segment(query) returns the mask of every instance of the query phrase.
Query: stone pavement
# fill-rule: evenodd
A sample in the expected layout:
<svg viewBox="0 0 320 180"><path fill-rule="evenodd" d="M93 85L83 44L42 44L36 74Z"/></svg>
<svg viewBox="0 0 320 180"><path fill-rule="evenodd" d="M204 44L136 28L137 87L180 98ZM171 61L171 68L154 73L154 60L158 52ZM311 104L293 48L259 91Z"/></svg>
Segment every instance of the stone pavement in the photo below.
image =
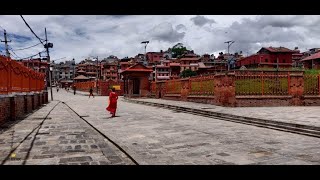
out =
<svg viewBox="0 0 320 180"><path fill-rule="evenodd" d="M187 114L159 108L125 102L122 97L119 98L117 117L111 118L105 109L107 105L107 97L99 96L90 99L86 96L77 95L73 96L62 91L54 94L54 98L65 102L79 114L118 144L124 149L140 164L320 164L320 139L301 135L253 126L224 121L195 115ZM200 104L194 103L201 107L207 108L211 105ZM215 107L224 112L231 108ZM246 108L240 108L242 112L251 111ZM236 112L238 108L231 111ZM186 102L177 102L182 104Z"/></svg>
<svg viewBox="0 0 320 180"><path fill-rule="evenodd" d="M34 164L41 165L59 165L63 164L74 165L97 165L120 164L133 164L128 158L113 145L106 140L89 126L64 104L57 101L51 101L50 103L32 114L25 119L0 134L0 162L2 162L10 152L14 148L18 147L12 154L5 165L19 165L23 164L30 165ZM38 128L35 129L49 112L55 105L57 105L49 115L37 133ZM20 145L20 143L33 129L36 130Z"/></svg>
<svg viewBox="0 0 320 180"><path fill-rule="evenodd" d="M277 121L284 122L300 124L320 127L320 110L319 112L320 107L314 106L295 106L273 107L225 107L207 104L191 102L178 101L159 99L145 98L143 99L134 99L141 101L168 104L184 107L192 108L197 109L204 109L210 111L229 114L241 116L257 118Z"/></svg>

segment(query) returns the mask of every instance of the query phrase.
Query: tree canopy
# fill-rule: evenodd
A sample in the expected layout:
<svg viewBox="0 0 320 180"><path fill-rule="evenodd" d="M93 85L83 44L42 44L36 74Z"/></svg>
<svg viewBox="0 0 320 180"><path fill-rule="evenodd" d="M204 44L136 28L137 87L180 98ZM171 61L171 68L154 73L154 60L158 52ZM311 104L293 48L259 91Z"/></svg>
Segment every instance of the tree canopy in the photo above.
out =
<svg viewBox="0 0 320 180"><path fill-rule="evenodd" d="M183 71L182 72L180 76L183 78L195 76L198 74L196 72L189 69L187 69Z"/></svg>

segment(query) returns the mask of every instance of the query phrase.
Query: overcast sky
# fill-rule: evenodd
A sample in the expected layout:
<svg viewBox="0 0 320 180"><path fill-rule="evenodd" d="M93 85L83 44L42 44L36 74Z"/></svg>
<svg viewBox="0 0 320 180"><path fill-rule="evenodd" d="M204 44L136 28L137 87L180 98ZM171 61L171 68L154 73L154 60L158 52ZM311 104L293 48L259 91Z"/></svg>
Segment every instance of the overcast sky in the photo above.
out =
<svg viewBox="0 0 320 180"><path fill-rule="evenodd" d="M303 51L315 47L320 47L320 16L286 16L282 15L276 16L231 15L227 16L207 15L162 15L156 16L152 15L108 16L103 15L69 16L54 16L26 15L24 17L37 35L44 39L44 28L47 28L49 42L52 42L54 47L50 50L51 59L67 58L59 61L75 58L77 62L89 56L98 56L102 58L112 55L122 58L126 56L134 56L139 53L144 53L144 47L140 41L150 40L147 51L156 51L165 50L180 42L200 55L207 53L217 55L220 51L227 52L227 46L224 42L230 40L236 41L230 48L231 53L242 51L245 55L257 52L263 46L283 46L292 49L296 47ZM9 44L12 49L18 49L30 46L39 43L24 23L19 15L2 16L0 18L0 39L3 40L3 28L6 29L11 41ZM43 46L39 45L35 47L25 50L15 51L16 55L22 58L35 54L43 50ZM3 55L3 43L1 43L0 49Z"/></svg>

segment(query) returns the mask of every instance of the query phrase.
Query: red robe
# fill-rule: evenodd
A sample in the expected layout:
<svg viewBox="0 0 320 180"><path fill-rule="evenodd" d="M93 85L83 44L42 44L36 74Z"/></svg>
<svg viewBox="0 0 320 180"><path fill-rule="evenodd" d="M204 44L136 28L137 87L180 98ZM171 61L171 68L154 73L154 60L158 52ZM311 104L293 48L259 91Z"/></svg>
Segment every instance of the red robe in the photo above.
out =
<svg viewBox="0 0 320 180"><path fill-rule="evenodd" d="M109 104L107 108L105 109L108 111L110 111L110 113L114 113L116 112L117 104L118 95L114 92L110 92L109 97Z"/></svg>

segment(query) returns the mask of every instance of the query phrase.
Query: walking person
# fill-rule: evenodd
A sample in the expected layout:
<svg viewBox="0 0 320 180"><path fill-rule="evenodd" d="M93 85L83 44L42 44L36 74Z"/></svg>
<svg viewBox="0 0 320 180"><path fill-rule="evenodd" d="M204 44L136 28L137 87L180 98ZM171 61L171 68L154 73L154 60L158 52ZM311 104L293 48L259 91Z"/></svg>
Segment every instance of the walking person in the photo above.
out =
<svg viewBox="0 0 320 180"><path fill-rule="evenodd" d="M113 114L112 115L111 117L115 117L116 110L117 108L117 104L118 96L116 92L115 93L115 88L112 88L112 92L110 92L109 97L109 104L107 108L105 109L111 113L109 114Z"/></svg>
<svg viewBox="0 0 320 180"><path fill-rule="evenodd" d="M92 94L93 98L94 98L92 86L89 91L90 95L89 93L89 99Z"/></svg>
<svg viewBox="0 0 320 180"><path fill-rule="evenodd" d="M74 92L74 96L76 93L76 85L73 86Z"/></svg>

